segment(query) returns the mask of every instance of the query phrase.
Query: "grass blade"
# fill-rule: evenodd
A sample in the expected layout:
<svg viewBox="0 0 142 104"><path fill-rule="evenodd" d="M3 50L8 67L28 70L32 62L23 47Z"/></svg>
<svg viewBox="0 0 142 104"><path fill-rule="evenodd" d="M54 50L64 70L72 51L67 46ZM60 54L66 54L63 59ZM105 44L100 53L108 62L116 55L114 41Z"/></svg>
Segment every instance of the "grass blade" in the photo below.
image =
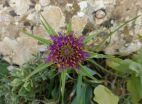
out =
<svg viewBox="0 0 142 104"><path fill-rule="evenodd" d="M89 41L90 43L90 39L91 40L99 35L101 33L98 33L94 34L89 34L89 35L85 37L84 42L86 45Z"/></svg>
<svg viewBox="0 0 142 104"><path fill-rule="evenodd" d="M114 56L110 55L101 54L93 52L89 52L90 56L89 58L114 58Z"/></svg>
<svg viewBox="0 0 142 104"><path fill-rule="evenodd" d="M53 42L51 41L46 39L40 36L35 35L26 31L23 31L25 34L37 40L41 43L44 44L49 44Z"/></svg>
<svg viewBox="0 0 142 104"><path fill-rule="evenodd" d="M34 75L42 71L54 63L50 62L48 64L44 64L44 63L39 65L36 69L25 78L24 81L26 81Z"/></svg>
<svg viewBox="0 0 142 104"><path fill-rule="evenodd" d="M69 23L67 25L67 34L71 32L72 32L72 25L73 24Z"/></svg>
<svg viewBox="0 0 142 104"><path fill-rule="evenodd" d="M55 30L51 27L41 13L40 16L41 22L45 29L49 34L50 35L56 35L57 34Z"/></svg>
<svg viewBox="0 0 142 104"><path fill-rule="evenodd" d="M79 70L79 74L81 74L81 75L89 77L91 79L96 81L96 83L100 83L102 81L99 81L92 75L96 74L92 72L94 71L92 71L85 66L84 66L80 64L81 69Z"/></svg>
<svg viewBox="0 0 142 104"><path fill-rule="evenodd" d="M67 74L66 69L65 70L64 69L62 73L61 71L61 90L62 100L62 104L64 104L64 95L65 87L66 75Z"/></svg>

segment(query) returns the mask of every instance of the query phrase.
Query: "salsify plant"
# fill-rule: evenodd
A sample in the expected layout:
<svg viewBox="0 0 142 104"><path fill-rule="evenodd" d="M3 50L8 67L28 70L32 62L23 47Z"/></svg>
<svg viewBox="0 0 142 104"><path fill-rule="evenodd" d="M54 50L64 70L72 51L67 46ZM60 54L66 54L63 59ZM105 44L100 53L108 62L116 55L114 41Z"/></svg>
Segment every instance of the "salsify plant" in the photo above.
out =
<svg viewBox="0 0 142 104"><path fill-rule="evenodd" d="M55 32L55 30L50 26L42 15L41 16L41 22L50 36L51 40L48 40L46 39L30 33L26 31L23 32L36 39L41 43L46 44L48 47L48 53L46 58L45 56L45 64L41 66L44 66L38 70L36 70L29 75L29 76L25 78L25 82L26 81L35 74L39 72L46 67L48 67L53 64L55 64L57 67L59 73L61 73L61 88L62 100L62 104L64 103L63 98L64 100L64 93L65 83L67 72L67 70L71 70L71 69L75 70L78 74L82 76L86 76L92 79L98 83L102 82L100 81L99 81L93 76L95 73L95 72L91 70L88 67L88 69L84 66L82 65L84 61L87 61L87 59L97 56L103 57L103 55L95 54L92 53L94 52L89 52L85 43L86 42L88 38L87 37L85 41L85 37L82 36L78 37L76 33L74 33L71 27L71 24L68 24L66 33L58 32L60 33Z"/></svg>
<svg viewBox="0 0 142 104"><path fill-rule="evenodd" d="M97 34L91 35L85 36L87 37L81 36L79 36L73 31L70 22L67 26L67 30L65 32L61 32L57 33L48 23L42 15L40 15L41 17L41 22L45 29L48 33L50 35L50 39L49 40L39 36L40 35L33 34L25 30L24 31L28 36L32 37L48 47L47 51L47 55L43 58L45 59L42 64L38 66L38 68L32 72L27 76L24 78L23 82L25 82L29 81L31 77L42 71L48 67L50 67L54 64L60 75L60 86L61 96L58 98L61 98L61 104L64 104L64 95L66 79L69 78L73 78L68 74L71 73L73 72L71 71L75 71L78 76L77 80L79 84L77 84L76 95L77 93L76 98L73 102L72 104L85 104L78 94L79 92L81 95L81 86L82 78L85 77L89 78L91 80L95 83L99 83L103 82L103 80L99 80L95 77L93 76L98 75L98 76L100 75L83 64L85 63L83 62L91 62L97 66L98 66L107 72L109 71L107 70L106 70L97 64L91 59L96 58L114 58L114 56L108 55L100 54L91 49L87 48L89 47L87 43L91 40L90 39L94 38ZM104 44L109 37L119 29L127 24L132 21L139 17L139 16L136 17L126 22L115 29L108 34L108 37L105 38L99 46L101 46L99 48Z"/></svg>

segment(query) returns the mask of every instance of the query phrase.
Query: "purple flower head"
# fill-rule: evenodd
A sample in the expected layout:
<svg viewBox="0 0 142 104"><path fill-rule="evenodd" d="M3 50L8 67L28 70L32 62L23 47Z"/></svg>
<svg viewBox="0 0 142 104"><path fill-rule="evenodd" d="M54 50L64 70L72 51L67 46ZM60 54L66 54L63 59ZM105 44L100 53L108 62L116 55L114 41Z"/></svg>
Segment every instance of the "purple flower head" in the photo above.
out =
<svg viewBox="0 0 142 104"><path fill-rule="evenodd" d="M49 45L49 50L50 52L47 59L48 61L52 61L58 65L59 69L64 69L68 67L73 68L79 68L79 64L83 61L88 57L88 53L84 51L83 37L77 38L74 34L73 32L69 33L68 35L64 35L60 33L59 34L55 36L51 36L51 38L53 41L53 43Z"/></svg>

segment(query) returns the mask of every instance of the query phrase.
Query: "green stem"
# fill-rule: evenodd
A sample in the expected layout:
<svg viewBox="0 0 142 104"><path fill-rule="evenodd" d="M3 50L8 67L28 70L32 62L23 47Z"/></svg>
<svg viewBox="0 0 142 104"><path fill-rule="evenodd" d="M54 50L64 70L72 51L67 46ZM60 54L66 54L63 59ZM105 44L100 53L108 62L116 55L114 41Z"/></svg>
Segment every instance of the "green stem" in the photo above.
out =
<svg viewBox="0 0 142 104"><path fill-rule="evenodd" d="M66 69L65 68L61 74L61 90L62 100L62 104L64 104L64 93L65 87L66 75L67 71L66 73Z"/></svg>

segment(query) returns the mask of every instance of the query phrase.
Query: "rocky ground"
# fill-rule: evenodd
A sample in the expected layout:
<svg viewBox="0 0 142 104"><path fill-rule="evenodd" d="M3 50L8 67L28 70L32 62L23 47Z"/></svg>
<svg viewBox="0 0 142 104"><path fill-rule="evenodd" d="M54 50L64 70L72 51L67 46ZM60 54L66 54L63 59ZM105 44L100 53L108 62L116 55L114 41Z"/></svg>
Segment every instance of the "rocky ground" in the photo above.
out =
<svg viewBox="0 0 142 104"><path fill-rule="evenodd" d="M106 31L110 31L114 29L118 26L126 21L135 17L142 14L142 0L38 0L0 0L0 53L9 63L14 64L21 65L28 61L28 60L32 58L32 54L42 50L44 46L39 45L38 42L22 33L21 30L25 29L25 28L32 32L32 33L44 36L45 38L49 38L49 35L45 31L42 26L40 22L39 13L42 13L51 26L55 28L56 31L65 31L67 23L71 22L74 30L77 35L87 35L90 33L96 33L104 30ZM137 20L122 28L114 34L111 37L108 41L103 47L103 51L107 54L128 55L136 51L141 48L142 44L142 16L137 19ZM98 37L92 40L92 43L94 46L100 43L107 34L102 32Z"/></svg>

